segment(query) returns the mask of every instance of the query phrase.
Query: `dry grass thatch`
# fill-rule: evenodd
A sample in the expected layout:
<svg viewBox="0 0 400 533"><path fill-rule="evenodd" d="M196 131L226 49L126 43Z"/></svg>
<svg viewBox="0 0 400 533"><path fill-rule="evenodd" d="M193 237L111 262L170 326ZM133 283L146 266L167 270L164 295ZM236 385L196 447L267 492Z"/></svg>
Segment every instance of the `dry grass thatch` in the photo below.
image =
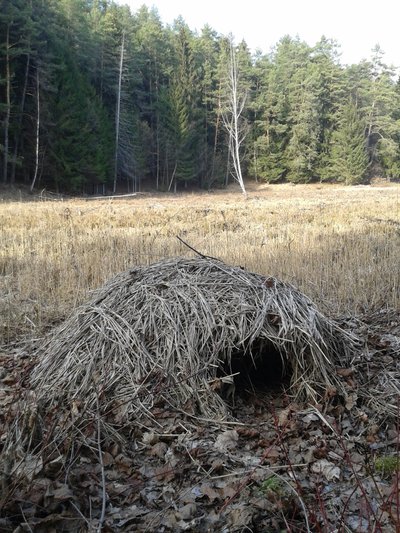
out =
<svg viewBox="0 0 400 533"><path fill-rule="evenodd" d="M309 299L292 286L209 258L179 259L165 260L146 267L134 268L115 277L95 293L90 301L76 310L71 317L56 330L39 352L39 362L33 372L32 381L39 405L45 406L47 411L61 408L75 418L79 414L96 412L100 401L102 413L119 412L117 419L122 423L128 420L139 424L146 419L154 419L154 407L167 405L190 414L218 420L226 419L229 414L226 404L215 390L215 381L224 374L229 374L232 358L243 357L249 367L262 361L268 370L268 355L277 351L290 378L290 394L315 401L329 389L335 388L339 393L342 385L336 375L335 366L347 363L354 350L354 338L320 313Z"/></svg>

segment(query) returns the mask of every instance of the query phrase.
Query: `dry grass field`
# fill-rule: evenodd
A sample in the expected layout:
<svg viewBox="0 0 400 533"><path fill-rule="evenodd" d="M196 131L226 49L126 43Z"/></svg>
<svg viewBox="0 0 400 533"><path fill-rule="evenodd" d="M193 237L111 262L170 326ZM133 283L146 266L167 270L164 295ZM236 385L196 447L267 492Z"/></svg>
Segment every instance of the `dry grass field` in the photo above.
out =
<svg viewBox="0 0 400 533"><path fill-rule="evenodd" d="M183 195L152 195L148 193L132 198L105 200L40 201L31 197L11 198L3 196L0 206L0 231L1 237L0 260L1 285L0 290L1 342L7 343L26 335L38 336L51 324L63 318L72 308L85 299L89 290L102 285L111 275L135 265L146 265L165 257L194 255L191 251L177 240L178 235L200 252L259 273L272 275L295 285L313 299L325 313L334 316L385 307L398 308L400 303L400 185L344 187L325 185L254 185L250 188L248 198L244 199L236 188L212 193L190 193Z"/></svg>

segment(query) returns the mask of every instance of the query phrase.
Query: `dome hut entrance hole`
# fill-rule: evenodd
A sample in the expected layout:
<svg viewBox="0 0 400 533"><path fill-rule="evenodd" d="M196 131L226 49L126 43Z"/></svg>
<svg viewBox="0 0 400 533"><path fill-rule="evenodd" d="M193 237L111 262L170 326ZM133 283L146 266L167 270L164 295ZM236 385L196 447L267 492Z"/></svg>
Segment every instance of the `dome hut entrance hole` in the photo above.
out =
<svg viewBox="0 0 400 533"><path fill-rule="evenodd" d="M217 376L225 384L222 388L222 397L226 400L228 404L235 405L239 398L245 401L254 396L261 397L266 394L281 394L290 386L291 376L291 369L289 361L285 361L279 350L270 343L259 341L252 345L251 349L234 351L231 355L229 364L225 363L218 369Z"/></svg>

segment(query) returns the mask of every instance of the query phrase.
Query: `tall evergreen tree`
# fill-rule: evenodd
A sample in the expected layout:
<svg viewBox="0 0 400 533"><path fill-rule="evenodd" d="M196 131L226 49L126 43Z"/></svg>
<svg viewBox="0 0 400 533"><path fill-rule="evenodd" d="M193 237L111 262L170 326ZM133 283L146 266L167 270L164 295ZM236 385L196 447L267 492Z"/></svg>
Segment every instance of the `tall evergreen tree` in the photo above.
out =
<svg viewBox="0 0 400 533"><path fill-rule="evenodd" d="M327 170L329 173L329 164L332 136L337 120L337 116L340 105L347 97L343 73L343 69L339 63L340 55L340 48L337 42L329 39L323 36L320 40L313 48L311 54L311 69L315 78L314 85L314 94L317 100L318 126L318 160L316 164L315 173L318 178L323 181Z"/></svg>
<svg viewBox="0 0 400 533"><path fill-rule="evenodd" d="M253 145L253 159L250 169L251 175L269 182L279 181L285 176L287 169L284 160L284 151L287 144L286 138L287 124L284 117L286 100L285 94L278 89L279 84L275 62L269 57L264 56L258 59L256 64L258 81L256 97L253 102L253 106L255 117L253 127L254 136Z"/></svg>
<svg viewBox="0 0 400 533"><path fill-rule="evenodd" d="M384 61L384 54L380 47L376 46L373 51L370 67L370 82L366 96L363 112L364 111L367 123L367 142L369 157L372 168L376 162L382 169L384 173L386 169L392 174L395 167L394 162L398 157L398 152L395 148L396 141L400 134L400 126L396 117L399 108L400 100L393 81L394 77L394 68L388 66Z"/></svg>
<svg viewBox="0 0 400 533"><path fill-rule="evenodd" d="M217 34L210 26L206 25L202 30L199 39L194 43L196 56L196 66L199 76L201 91L200 111L202 115L201 124L202 133L201 138L200 167L200 186L206 185L209 189L220 177L216 172L218 166L216 163L219 140L221 116L220 115L220 105L219 82L217 73L218 67L219 41Z"/></svg>
<svg viewBox="0 0 400 533"><path fill-rule="evenodd" d="M200 96L198 89L199 85L195 68L193 49L191 43L192 35L183 20L179 19L175 23L175 69L171 72L168 86L164 92L165 111L162 116L164 117L164 145L166 149L165 160L166 166L168 189L172 187L176 190L178 183L182 182L186 185L198 178L199 172L197 157L200 137L199 132L199 122L201 118L198 109L198 104Z"/></svg>
<svg viewBox="0 0 400 533"><path fill-rule="evenodd" d="M300 40L285 36L278 44L270 58L271 64L267 72L266 88L261 106L262 112L257 124L261 127L262 132L256 141L258 174L262 178L268 181L277 181L286 177L291 170L292 179L297 179L296 170L300 160L307 160L307 154L304 158L300 153L298 160L292 162L291 157L297 146L301 148L305 138L298 130L292 139L293 126L300 130L302 125L296 114L302 107L302 119L309 118L306 110L311 110L307 102L302 103L306 92L303 86L307 75L307 66L309 62L310 48Z"/></svg>
<svg viewBox="0 0 400 533"><path fill-rule="evenodd" d="M318 112L318 101L315 91L315 79L311 74L308 77L298 82L297 89L291 96L291 120L292 124L290 138L286 151L287 165L288 168L287 179L292 182L307 182L316 177L318 158L319 153L320 123Z"/></svg>
<svg viewBox="0 0 400 533"><path fill-rule="evenodd" d="M146 150L145 157L142 157L143 165L143 173L149 176L154 176L156 189L166 184L162 183L161 122L160 113L162 113L160 95L163 87L167 82L168 77L167 73L172 55L172 39L170 34L164 31L158 12L154 8L150 10L145 6L141 6L136 16L137 22L136 38L138 46L143 83L138 98L140 109L141 130L143 130L145 138L141 146L142 151Z"/></svg>
<svg viewBox="0 0 400 533"><path fill-rule="evenodd" d="M335 181L343 182L348 185L352 185L360 183L365 175L368 165L368 157L366 148L365 121L360 115L359 111L355 103L350 99L340 110L340 115L338 129L333 133L332 140L332 148L330 164L330 175Z"/></svg>
<svg viewBox="0 0 400 533"><path fill-rule="evenodd" d="M54 127L49 134L49 163L54 179L55 185L61 189L67 187L76 191L82 191L86 184L105 183L110 174L112 141L110 134L110 124L102 108L101 103L83 75L75 70L67 57L60 67L61 71L57 93L54 97L53 112L57 120Z"/></svg>

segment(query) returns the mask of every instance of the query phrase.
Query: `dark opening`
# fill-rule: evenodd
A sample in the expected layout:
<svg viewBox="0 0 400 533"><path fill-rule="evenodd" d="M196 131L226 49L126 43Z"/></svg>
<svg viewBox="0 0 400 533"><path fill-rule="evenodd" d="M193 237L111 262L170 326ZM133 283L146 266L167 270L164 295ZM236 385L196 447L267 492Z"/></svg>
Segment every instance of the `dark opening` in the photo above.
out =
<svg viewBox="0 0 400 533"><path fill-rule="evenodd" d="M260 343L256 345L252 345L251 350L237 352L232 354L230 364L226 364L220 369L219 377L223 380L224 377L233 375L233 383L228 382L222 389L222 395L228 404L234 404L238 398L245 400L250 396L259 395L263 395L267 393L279 393L288 388L290 381L291 373L291 369L288 362L284 361L280 353L271 343Z"/></svg>

